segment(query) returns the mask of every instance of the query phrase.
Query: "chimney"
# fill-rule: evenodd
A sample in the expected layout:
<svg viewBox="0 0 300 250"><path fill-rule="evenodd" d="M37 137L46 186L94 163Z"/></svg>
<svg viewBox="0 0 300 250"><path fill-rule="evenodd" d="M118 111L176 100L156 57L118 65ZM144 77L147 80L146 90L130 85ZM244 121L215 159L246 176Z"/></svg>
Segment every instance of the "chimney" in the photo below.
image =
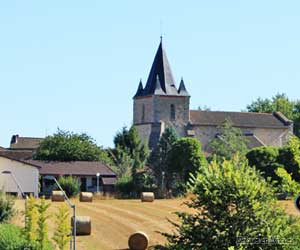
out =
<svg viewBox="0 0 300 250"><path fill-rule="evenodd" d="M10 144L17 144L19 136L18 134L16 135L14 135L12 136Z"/></svg>

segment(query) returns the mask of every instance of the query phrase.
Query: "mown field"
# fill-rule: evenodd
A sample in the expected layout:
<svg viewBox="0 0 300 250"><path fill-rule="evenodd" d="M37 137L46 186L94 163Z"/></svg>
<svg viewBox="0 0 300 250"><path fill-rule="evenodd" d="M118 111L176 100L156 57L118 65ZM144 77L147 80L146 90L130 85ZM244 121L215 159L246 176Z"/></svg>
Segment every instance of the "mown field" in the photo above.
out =
<svg viewBox="0 0 300 250"><path fill-rule="evenodd" d="M152 203L143 203L138 200L120 200L112 199L110 200L97 200L92 203L81 203L75 201L77 208L77 215L86 215L92 218L92 236L81 236L77 237L77 249L82 250L116 250L127 249L127 243L129 235L136 231L143 231L149 235L151 245L164 242L166 240L156 231L167 232L172 232L172 225L166 219L176 220L175 211L190 211L183 203L185 200L181 199L165 200L157 200ZM20 225L24 223L22 212L24 208L24 201L18 200L15 205L19 211L18 215L14 218L13 223ZM286 209L287 213L300 216L300 212L295 209L292 201L280 201L279 203ZM48 213L53 214L62 203L52 203ZM53 234L54 226L54 218L49 220L49 231Z"/></svg>

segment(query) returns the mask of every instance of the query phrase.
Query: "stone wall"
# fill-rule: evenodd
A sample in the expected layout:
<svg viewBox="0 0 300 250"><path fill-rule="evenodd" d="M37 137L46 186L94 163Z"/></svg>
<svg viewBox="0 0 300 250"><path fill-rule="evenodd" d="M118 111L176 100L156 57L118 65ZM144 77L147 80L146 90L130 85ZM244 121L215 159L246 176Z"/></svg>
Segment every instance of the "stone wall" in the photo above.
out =
<svg viewBox="0 0 300 250"><path fill-rule="evenodd" d="M285 144L288 140L292 134L292 128L281 129L273 128L239 128L241 129L243 133L253 133L263 144L271 146L277 146L279 147L285 145ZM195 136L194 137L199 139L202 145L203 150L207 151L210 140L214 138L216 134L220 132L217 128L216 126L193 126L191 129L195 132Z"/></svg>

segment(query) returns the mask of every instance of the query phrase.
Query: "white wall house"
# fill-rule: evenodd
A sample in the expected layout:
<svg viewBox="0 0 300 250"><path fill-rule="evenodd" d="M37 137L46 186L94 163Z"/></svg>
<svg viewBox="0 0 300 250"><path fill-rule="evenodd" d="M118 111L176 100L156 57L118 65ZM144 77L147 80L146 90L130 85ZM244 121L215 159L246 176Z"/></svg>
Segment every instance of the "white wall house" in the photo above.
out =
<svg viewBox="0 0 300 250"><path fill-rule="evenodd" d="M19 184L23 190L23 192L27 194L31 193L35 196L38 196L39 188L38 189L39 183L39 168L29 163L0 155L0 187L4 192L14 194L18 194L18 196L21 196L21 193L16 184L11 174L3 174L3 171L8 171L13 173Z"/></svg>

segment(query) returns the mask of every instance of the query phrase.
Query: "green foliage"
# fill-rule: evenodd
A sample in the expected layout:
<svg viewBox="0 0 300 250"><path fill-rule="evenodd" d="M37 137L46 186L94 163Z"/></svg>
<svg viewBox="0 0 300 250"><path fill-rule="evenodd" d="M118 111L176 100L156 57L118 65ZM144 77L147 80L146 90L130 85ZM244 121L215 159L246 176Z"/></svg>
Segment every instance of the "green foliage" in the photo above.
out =
<svg viewBox="0 0 300 250"><path fill-rule="evenodd" d="M96 145L93 139L85 133L79 134L61 130L58 130L55 134L51 136L47 136L41 143L34 156L34 159L38 160L55 161L101 161L107 163L112 163L106 151Z"/></svg>
<svg viewBox="0 0 300 250"><path fill-rule="evenodd" d="M25 237L27 241L30 245L35 245L37 240L37 224L38 218L37 201L33 196L29 196L26 201L25 220L26 221L25 225L24 234L25 232Z"/></svg>
<svg viewBox="0 0 300 250"><path fill-rule="evenodd" d="M135 186L131 176L126 175L122 176L124 177L118 178L117 184L116 182L116 187L115 187L117 195L123 198L130 198L132 197L134 192L135 192Z"/></svg>
<svg viewBox="0 0 300 250"><path fill-rule="evenodd" d="M66 177L60 177L58 181L60 185L65 192L66 194L69 198L72 197L76 196L80 191L80 185L77 178L72 176L68 176Z"/></svg>
<svg viewBox="0 0 300 250"><path fill-rule="evenodd" d="M22 230L18 227L14 225L10 224L0 224L0 250L18 250L25 249L24 247L26 246L26 242L22 234Z"/></svg>
<svg viewBox="0 0 300 250"><path fill-rule="evenodd" d="M171 173L168 173L168 163L170 156L170 152L174 144L179 138L175 131L173 127L168 127L164 132L159 140L158 144L150 154L148 162L151 168L152 169L156 179L156 184L158 185L160 193L159 196L162 196L165 191L166 187L167 181L163 181L163 172L164 172L167 179L171 176Z"/></svg>
<svg viewBox="0 0 300 250"><path fill-rule="evenodd" d="M143 169L146 161L149 154L149 150L147 144L142 141L135 126L133 126L128 130L125 126L120 133L119 131L114 139L115 148L112 152L114 161L116 168L119 168L121 173L125 174L128 170L131 172L130 175L131 180L125 185L126 189L129 187L131 188L131 183L133 183L134 189L133 195L137 196L138 188L139 182L138 184L137 174L139 170ZM123 187L124 182L122 180L122 175L119 187ZM127 163L131 163L131 166L123 166ZM128 176L123 179L128 179ZM131 162L129 159L130 156ZM121 159L121 161L117 160Z"/></svg>
<svg viewBox="0 0 300 250"><path fill-rule="evenodd" d="M117 134L114 139L115 148L119 148L121 150L125 151L130 155L131 159L139 161L139 163L142 165L138 167L143 167L142 163L143 164L147 158L148 157L149 151L146 143L143 143L141 139L135 126L132 126L129 130L125 127L123 127L122 131L117 133Z"/></svg>
<svg viewBox="0 0 300 250"><path fill-rule="evenodd" d="M9 221L15 213L14 206L14 201L13 197L6 195L4 192L0 190L0 223L4 223L9 222Z"/></svg>
<svg viewBox="0 0 300 250"><path fill-rule="evenodd" d="M68 208L64 203L63 205L59 207L58 211L55 216L56 217L55 219L56 229L54 233L53 239L57 246L59 250L67 250L69 241L70 241L70 236L69 236L71 231L70 220L69 211L68 213Z"/></svg>
<svg viewBox="0 0 300 250"><path fill-rule="evenodd" d="M126 175L130 175L134 161L131 157L129 153L125 150L124 150L119 147L117 147L117 148L111 151L111 153L110 153L114 163L111 167L113 171L117 174L118 178L121 178Z"/></svg>
<svg viewBox="0 0 300 250"><path fill-rule="evenodd" d="M299 132L300 124L300 100L293 101L288 98L286 94L278 94L269 99L268 98L264 99L259 98L246 107L249 112L271 113L276 111L280 112L285 115L288 119L293 120L294 124L294 132L298 137L300 134L300 130Z"/></svg>
<svg viewBox="0 0 300 250"><path fill-rule="evenodd" d="M48 237L48 231L47 220L49 219L49 215L47 215L47 211L51 203L47 204L45 199L43 196L40 200L39 204L36 205L38 213L38 220L37 225L38 223L37 234L37 239L38 249L36 250L49 250L53 249L52 245L49 240Z"/></svg>
<svg viewBox="0 0 300 250"><path fill-rule="evenodd" d="M170 155L168 163L168 172L176 175L179 179L181 181L187 182L191 173L195 173L201 166L206 166L207 162L205 157L201 150L201 146L200 142L196 139L192 138L181 138L174 143L170 152Z"/></svg>
<svg viewBox="0 0 300 250"><path fill-rule="evenodd" d="M281 181L280 185L278 187L278 193L282 193L292 197L298 195L300 191L300 183L297 182L293 180L292 179L291 175L283 168L279 168L276 170L276 174L280 177Z"/></svg>
<svg viewBox="0 0 300 250"><path fill-rule="evenodd" d="M265 178L265 179L269 178L273 181L281 181L281 178L276 174L276 170L281 167L283 167L278 161L279 153L279 149L275 147L267 146L261 146L263 147L252 148L246 155L246 159L247 157L250 166L255 166L257 170L259 170L261 173Z"/></svg>
<svg viewBox="0 0 300 250"><path fill-rule="evenodd" d="M226 119L223 123L218 129L220 133L217 137L212 139L209 143L209 149L211 150L212 154L216 155L218 159L222 161L223 159L224 158L228 160L232 158L232 156L238 153L242 156L246 154L248 150L247 145L247 138L246 140L244 136L243 138L242 132L239 128L235 128L232 126L232 122L230 120Z"/></svg>
<svg viewBox="0 0 300 250"><path fill-rule="evenodd" d="M268 250L274 249L277 250L297 250L300 243L298 236L300 232L300 223L299 218L286 215L283 209L278 207L275 200L273 188L257 173L255 169L248 166L246 162L235 157L230 161L225 160L222 164L214 161L206 168L201 168L197 175L192 176L191 181L191 190L195 196L187 205L196 211L192 213L177 213L180 219L181 223L173 223L177 232L174 234L164 234L167 238L168 242L166 246L156 249L189 250L213 249L226 250L230 249L243 250L257 250L261 249ZM265 242L272 239L281 240L292 240L291 244L281 244L275 241L272 245ZM254 244L242 244L244 239Z"/></svg>

